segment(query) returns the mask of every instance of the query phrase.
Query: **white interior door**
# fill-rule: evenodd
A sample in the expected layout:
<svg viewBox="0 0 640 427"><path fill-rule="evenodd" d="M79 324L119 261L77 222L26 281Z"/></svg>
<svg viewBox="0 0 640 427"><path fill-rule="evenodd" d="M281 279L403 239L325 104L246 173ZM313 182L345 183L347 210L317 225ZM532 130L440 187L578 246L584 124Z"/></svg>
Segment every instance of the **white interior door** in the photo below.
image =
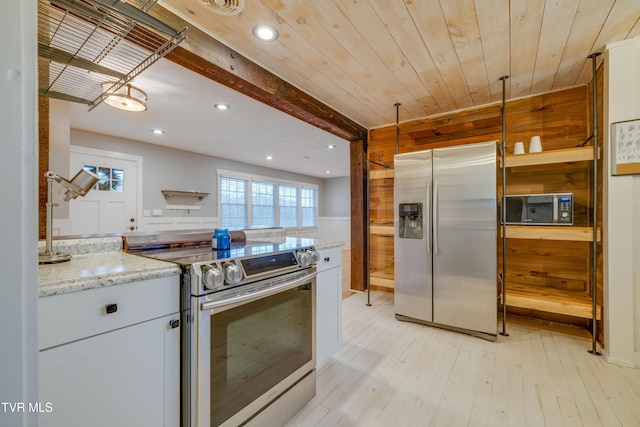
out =
<svg viewBox="0 0 640 427"><path fill-rule="evenodd" d="M137 230L137 211L139 184L139 170L142 162L134 156L128 156L117 153L101 152L97 150L90 150L79 147L72 147L70 151L70 177L82 168L95 172L100 179L94 188L84 197L79 197L70 201L69 212L71 235L84 234L122 233Z"/></svg>

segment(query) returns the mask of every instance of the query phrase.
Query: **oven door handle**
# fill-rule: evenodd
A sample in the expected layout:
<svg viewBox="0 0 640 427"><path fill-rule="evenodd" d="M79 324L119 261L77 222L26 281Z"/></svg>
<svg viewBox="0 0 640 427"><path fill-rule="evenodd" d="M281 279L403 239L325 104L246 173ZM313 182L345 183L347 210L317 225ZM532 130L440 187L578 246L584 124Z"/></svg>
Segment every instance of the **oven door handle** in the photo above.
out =
<svg viewBox="0 0 640 427"><path fill-rule="evenodd" d="M317 272L314 272L297 279L264 289L256 291L244 293L230 298L218 301L213 301L201 303L201 311L204 311L216 308L221 308L226 306L240 303L244 303L280 292L288 289L293 288L314 278L317 276Z"/></svg>

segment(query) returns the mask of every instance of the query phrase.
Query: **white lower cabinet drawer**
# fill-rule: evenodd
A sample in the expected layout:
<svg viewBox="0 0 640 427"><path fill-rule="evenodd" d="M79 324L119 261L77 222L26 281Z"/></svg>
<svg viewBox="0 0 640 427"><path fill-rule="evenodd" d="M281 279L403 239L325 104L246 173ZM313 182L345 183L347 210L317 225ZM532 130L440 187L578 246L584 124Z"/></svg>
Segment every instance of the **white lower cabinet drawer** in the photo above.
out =
<svg viewBox="0 0 640 427"><path fill-rule="evenodd" d="M324 249L319 251L319 259L316 267L318 272L321 272L333 268L338 267L342 265L342 247L337 247L335 248Z"/></svg>
<svg viewBox="0 0 640 427"><path fill-rule="evenodd" d="M141 322L179 312L179 276L176 275L112 286L38 298L38 307L39 349L41 350L121 328Z"/></svg>

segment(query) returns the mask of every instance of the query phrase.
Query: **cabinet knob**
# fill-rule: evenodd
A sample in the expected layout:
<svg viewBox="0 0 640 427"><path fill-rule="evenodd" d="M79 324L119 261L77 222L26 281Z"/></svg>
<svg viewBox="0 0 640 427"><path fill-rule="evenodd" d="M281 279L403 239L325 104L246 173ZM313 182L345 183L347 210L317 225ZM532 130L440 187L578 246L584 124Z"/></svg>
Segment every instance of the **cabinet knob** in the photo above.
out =
<svg viewBox="0 0 640 427"><path fill-rule="evenodd" d="M180 325L180 320L176 319L174 319L169 322L169 326L173 329L179 327Z"/></svg>
<svg viewBox="0 0 640 427"><path fill-rule="evenodd" d="M118 308L117 304L106 304L105 307L106 314L109 314L117 312Z"/></svg>

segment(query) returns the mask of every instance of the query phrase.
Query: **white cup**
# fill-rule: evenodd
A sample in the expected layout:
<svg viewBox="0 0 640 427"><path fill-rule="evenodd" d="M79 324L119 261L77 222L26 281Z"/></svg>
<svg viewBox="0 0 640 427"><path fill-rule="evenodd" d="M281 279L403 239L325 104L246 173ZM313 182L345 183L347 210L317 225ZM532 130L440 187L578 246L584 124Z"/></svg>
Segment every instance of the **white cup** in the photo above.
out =
<svg viewBox="0 0 640 427"><path fill-rule="evenodd" d="M529 152L530 153L542 152L542 148L540 136L532 136L530 141Z"/></svg>
<svg viewBox="0 0 640 427"><path fill-rule="evenodd" d="M524 154L525 152L524 146L523 142L516 142L514 146L513 154Z"/></svg>

